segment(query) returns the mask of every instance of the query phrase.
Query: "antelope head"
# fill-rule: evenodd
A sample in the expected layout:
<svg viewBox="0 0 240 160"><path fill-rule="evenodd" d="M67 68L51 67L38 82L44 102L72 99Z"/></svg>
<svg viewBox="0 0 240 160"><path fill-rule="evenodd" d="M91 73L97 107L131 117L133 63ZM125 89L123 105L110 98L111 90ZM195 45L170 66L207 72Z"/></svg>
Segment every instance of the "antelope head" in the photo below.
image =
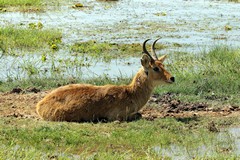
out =
<svg viewBox="0 0 240 160"><path fill-rule="evenodd" d="M163 63L166 57L166 55L164 55L158 58L158 57L155 51L155 46L156 42L160 39L155 40L152 45L151 47L151 51L152 55L147 51L146 46L146 42L150 40L151 39L148 39L144 41L143 46L143 55L141 59L141 63L143 67L145 72L150 80L152 81L154 86L156 86L162 84L162 82L168 83L172 83L176 80L175 79L164 67L164 65Z"/></svg>

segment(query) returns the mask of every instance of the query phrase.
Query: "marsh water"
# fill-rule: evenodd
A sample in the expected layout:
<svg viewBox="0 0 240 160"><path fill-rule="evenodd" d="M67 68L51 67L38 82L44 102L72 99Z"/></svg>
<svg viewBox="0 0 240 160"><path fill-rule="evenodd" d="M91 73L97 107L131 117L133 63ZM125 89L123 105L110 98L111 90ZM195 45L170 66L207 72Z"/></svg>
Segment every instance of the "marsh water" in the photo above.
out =
<svg viewBox="0 0 240 160"><path fill-rule="evenodd" d="M153 39L161 37L160 43L164 44L168 47L160 52L170 54L174 52L190 52L197 53L217 45L227 45L233 47L239 47L240 43L239 39L240 35L240 3L235 3L226 1L198 0L193 1L177 0L171 0L167 1L161 0L123 0L106 2L104 1L88 0L82 1L85 7L81 8L72 8L75 2L70 0L61 4L57 5L52 4L45 12L35 13L7 12L0 13L0 26L27 27L29 23L41 22L45 28L59 29L63 34L62 42L64 46L68 46L77 42L92 40L99 42L124 43L142 43L145 39L149 38ZM48 70L52 67L53 61L41 63L41 50L34 53L28 54L24 51L23 55L19 57L7 56L1 56L0 61L1 66L0 71L1 75L0 80L24 78L29 74L20 66L31 66L37 68L42 75L47 74L43 70ZM70 72L76 74L80 71L86 70L90 73L88 77L101 75L105 74L111 77L115 77L120 75L129 76L136 72L140 65L138 58L121 60L113 60L109 63L100 62L96 60L92 62L91 67L81 66L73 66L70 70L64 70L61 74L66 75ZM68 47L64 47L55 54L54 60L71 58ZM60 64L55 63L60 68L65 67Z"/></svg>
<svg viewBox="0 0 240 160"><path fill-rule="evenodd" d="M198 146L195 148L189 148L173 144L168 147L169 148L165 148L158 146L154 146L153 149L154 152L164 157L168 157L174 160L178 160L193 159L196 157L200 158L207 159L207 157L217 155L225 152L229 152L233 153L237 156L239 156L240 154L240 128L238 127L232 127L234 128L222 129L218 134L217 132L215 136L218 142L218 143L213 142L211 145L207 145Z"/></svg>

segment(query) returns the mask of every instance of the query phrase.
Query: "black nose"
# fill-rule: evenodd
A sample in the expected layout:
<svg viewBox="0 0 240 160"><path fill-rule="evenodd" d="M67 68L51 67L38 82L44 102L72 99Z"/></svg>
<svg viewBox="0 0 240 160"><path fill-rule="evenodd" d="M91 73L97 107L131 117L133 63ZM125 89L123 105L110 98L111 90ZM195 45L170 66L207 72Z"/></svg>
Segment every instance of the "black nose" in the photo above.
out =
<svg viewBox="0 0 240 160"><path fill-rule="evenodd" d="M173 77L172 77L169 79L173 82L175 82L175 78Z"/></svg>

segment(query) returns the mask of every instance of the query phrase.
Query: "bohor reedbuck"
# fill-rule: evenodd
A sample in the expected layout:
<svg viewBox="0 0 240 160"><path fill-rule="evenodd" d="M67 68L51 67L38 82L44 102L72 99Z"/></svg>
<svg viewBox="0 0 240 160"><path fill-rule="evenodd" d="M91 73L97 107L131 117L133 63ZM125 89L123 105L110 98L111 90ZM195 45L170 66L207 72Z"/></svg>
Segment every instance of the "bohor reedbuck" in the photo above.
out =
<svg viewBox="0 0 240 160"><path fill-rule="evenodd" d="M147 102L150 97L154 87L164 83L173 83L175 80L173 76L164 68L163 62L167 55L163 55L159 59L155 51L155 44L159 39L155 40L151 47L152 57L146 48L146 42L150 40L148 39L143 42L143 54L141 60L141 64L142 66L134 77L132 81L129 85L111 85L97 86L89 84L72 84L60 87L47 94L36 106L36 111L44 120L55 121L71 121L75 122L88 121L96 121L103 120L112 121L117 120L121 121L130 120L140 116L138 112Z"/></svg>

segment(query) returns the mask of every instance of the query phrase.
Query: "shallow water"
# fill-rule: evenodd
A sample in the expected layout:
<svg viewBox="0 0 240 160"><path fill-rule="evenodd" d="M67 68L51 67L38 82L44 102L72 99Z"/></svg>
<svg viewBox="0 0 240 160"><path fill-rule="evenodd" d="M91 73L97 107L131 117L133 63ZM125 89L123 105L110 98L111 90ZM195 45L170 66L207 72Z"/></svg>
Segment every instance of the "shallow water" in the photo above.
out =
<svg viewBox="0 0 240 160"><path fill-rule="evenodd" d="M101 76L105 76L114 79L126 77L132 77L137 71L140 67L139 58L117 59L113 60L112 59L110 63L92 60L90 57L87 61L81 57L71 56L66 57L63 53L59 54L55 54L52 56L47 58L47 61L42 61L42 54L33 54L14 57L10 56L3 56L0 60L0 64L4 67L0 67L0 80L15 80L24 78L29 77L48 77L57 76L61 75L67 78L82 78L86 79L90 77L92 78Z"/></svg>
<svg viewBox="0 0 240 160"><path fill-rule="evenodd" d="M195 148L189 148L185 146L181 146L173 144L172 144L167 148L156 146L153 147L153 151L159 155L160 155L164 157L169 157L174 160L181 160L199 158L206 158L210 156L219 154L219 152L224 152L224 149L229 152L230 155L234 155L239 156L240 154L240 128L238 127L235 127L231 128L223 129L218 133L216 135L216 140L214 140L214 144L208 146L204 145L199 146ZM231 150L226 150L229 149Z"/></svg>
<svg viewBox="0 0 240 160"><path fill-rule="evenodd" d="M214 1L198 0L194 1L174 0L165 1L163 0L123 0L115 2L101 2L93 0L86 0L81 2L86 6L82 9L74 9L71 7L75 2L70 0L64 4L54 9L50 7L49 11L42 13L30 13L10 12L0 13L0 23L1 27L11 25L18 27L27 27L29 23L38 22L42 22L45 28L54 28L63 31L63 43L69 45L81 41L94 40L121 43L142 43L145 39L150 38L154 39L159 37L163 38L160 41L168 46L165 50L161 51L170 54L175 51L199 52L217 45L228 45L234 47L239 47L240 43L239 39L240 35L240 20L239 3L230 3L226 1ZM96 70L100 74L107 74L111 76L116 73L117 67L112 73L113 66L116 64L114 60L110 65L106 64L101 64L95 67L89 68L87 70ZM5 57L0 60L1 65L7 63L9 71L3 68L0 73L6 76L9 72L13 74L18 71L13 68L8 66L16 65L17 59L10 57ZM129 68L121 67L120 72L127 75L136 71L139 66L135 65ZM224 30L226 25L232 26L232 30L228 31ZM66 58L69 52L65 50ZM99 67L104 68L98 71ZM123 64L119 63L118 66ZM17 65L15 68L19 68Z"/></svg>
<svg viewBox="0 0 240 160"><path fill-rule="evenodd" d="M233 138L234 136L234 143L235 147L234 152L238 155L240 155L240 128L236 128L238 127L234 128L231 128L228 130L229 132L232 136Z"/></svg>
<svg viewBox="0 0 240 160"><path fill-rule="evenodd" d="M88 6L84 9L74 9L70 6L75 3L69 3L55 11L48 11L44 13L28 13L10 12L0 14L0 23L2 26L12 24L16 25L25 24L32 22L42 22L46 28L56 28L62 30L64 34L64 40L66 43L92 39L104 41L131 42L141 42L147 38L151 38L162 37L162 42L169 43L175 42L180 44L187 45L208 46L212 43L219 43L220 40L216 38L225 39L231 44L239 44L240 42L235 41L240 34L240 24L239 26L240 14L239 9L240 5L236 3L229 3L222 1L205 1L201 0L193 1L174 0L166 1L152 0L148 1L142 0L122 0L118 2L111 3L92 1L86 1L82 3ZM230 25L233 29L227 32L224 30L225 25ZM165 17L162 13L166 14Z"/></svg>

